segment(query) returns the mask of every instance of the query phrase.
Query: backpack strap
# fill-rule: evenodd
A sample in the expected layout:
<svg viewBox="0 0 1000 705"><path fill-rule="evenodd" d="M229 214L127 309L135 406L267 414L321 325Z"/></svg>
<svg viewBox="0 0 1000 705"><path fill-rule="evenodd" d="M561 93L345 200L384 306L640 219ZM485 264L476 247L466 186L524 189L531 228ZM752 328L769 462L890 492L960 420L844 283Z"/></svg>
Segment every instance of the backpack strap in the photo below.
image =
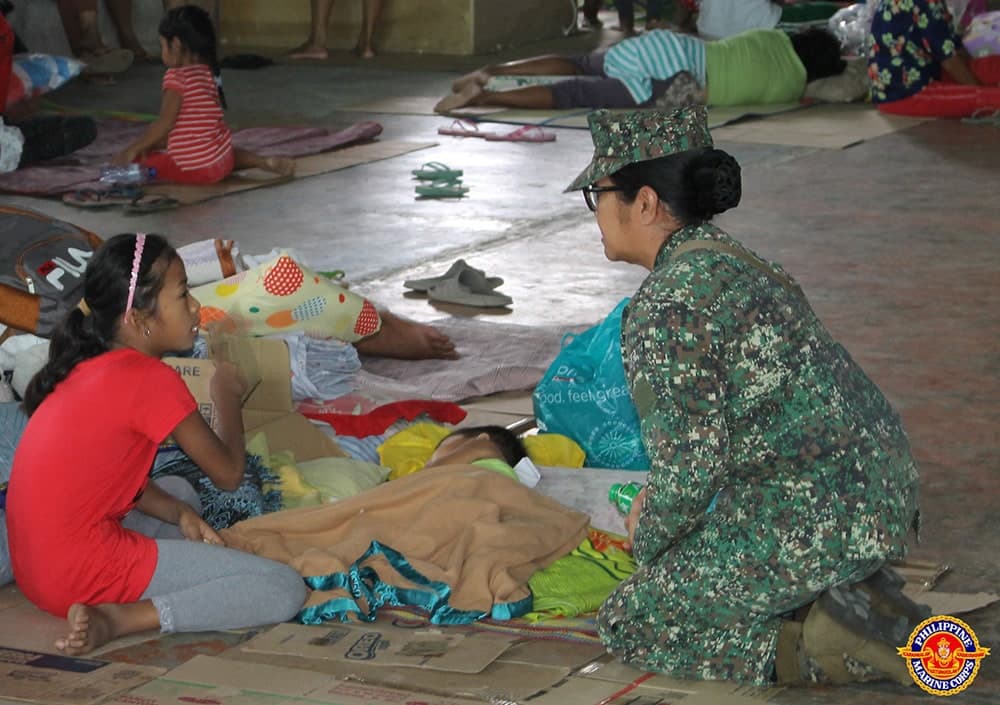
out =
<svg viewBox="0 0 1000 705"><path fill-rule="evenodd" d="M692 251L701 250L711 250L731 255L743 261L777 282L788 291L804 299L805 296L800 287L786 276L779 272L759 258L742 249L721 241L713 240L690 240L679 245L670 255L670 260L676 259L682 255Z"/></svg>
<svg viewBox="0 0 1000 705"><path fill-rule="evenodd" d="M8 330L14 329L33 333L37 331L40 313L40 299L35 295L8 285L0 283L0 324L8 326Z"/></svg>

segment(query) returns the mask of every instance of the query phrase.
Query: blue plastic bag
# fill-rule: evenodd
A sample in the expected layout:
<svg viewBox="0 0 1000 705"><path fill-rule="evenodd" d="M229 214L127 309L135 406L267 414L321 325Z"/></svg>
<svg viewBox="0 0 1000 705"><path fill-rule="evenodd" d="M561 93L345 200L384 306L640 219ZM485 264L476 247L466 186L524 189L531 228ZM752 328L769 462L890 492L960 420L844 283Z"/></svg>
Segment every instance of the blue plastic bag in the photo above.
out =
<svg viewBox="0 0 1000 705"><path fill-rule="evenodd" d="M625 377L620 344L622 311L630 299L626 298L599 324L574 337L566 335L562 349L537 386L533 395L533 405L538 427L543 432L559 433L574 439L587 453L586 465L592 467L638 470L649 470L649 461L642 443L639 421Z"/></svg>

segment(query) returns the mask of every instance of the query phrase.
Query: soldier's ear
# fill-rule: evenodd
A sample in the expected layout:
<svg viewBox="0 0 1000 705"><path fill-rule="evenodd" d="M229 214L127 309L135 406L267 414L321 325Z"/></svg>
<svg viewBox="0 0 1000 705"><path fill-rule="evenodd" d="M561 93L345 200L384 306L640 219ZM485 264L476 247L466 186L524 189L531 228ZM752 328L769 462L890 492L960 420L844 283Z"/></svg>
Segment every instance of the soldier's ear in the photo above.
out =
<svg viewBox="0 0 1000 705"><path fill-rule="evenodd" d="M651 224L656 221L660 204L660 200L658 195L652 187L647 185L640 188L635 200L634 205L637 210L640 222L645 225Z"/></svg>

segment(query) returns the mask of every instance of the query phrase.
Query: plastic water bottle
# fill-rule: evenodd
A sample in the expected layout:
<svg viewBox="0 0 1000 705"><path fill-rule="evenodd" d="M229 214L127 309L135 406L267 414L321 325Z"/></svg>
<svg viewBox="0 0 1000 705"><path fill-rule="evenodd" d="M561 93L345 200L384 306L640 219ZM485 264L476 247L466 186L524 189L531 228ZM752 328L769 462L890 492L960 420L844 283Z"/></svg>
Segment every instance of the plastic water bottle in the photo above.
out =
<svg viewBox="0 0 1000 705"><path fill-rule="evenodd" d="M627 483L616 483L612 485L609 491L609 501L616 506L619 512L624 515L628 515L635 497L642 491L643 485L633 482Z"/></svg>
<svg viewBox="0 0 1000 705"><path fill-rule="evenodd" d="M119 184L142 184L150 182L156 178L156 169L151 167L144 167L137 163L133 163L126 166L110 166L102 167L99 180L104 183Z"/></svg>

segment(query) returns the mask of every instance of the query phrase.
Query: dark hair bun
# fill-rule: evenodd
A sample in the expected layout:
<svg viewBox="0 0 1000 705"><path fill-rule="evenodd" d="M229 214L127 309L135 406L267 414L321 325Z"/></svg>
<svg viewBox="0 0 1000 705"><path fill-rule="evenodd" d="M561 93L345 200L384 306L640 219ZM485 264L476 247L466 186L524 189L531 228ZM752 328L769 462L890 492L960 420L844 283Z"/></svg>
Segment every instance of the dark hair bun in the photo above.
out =
<svg viewBox="0 0 1000 705"><path fill-rule="evenodd" d="M698 216L706 220L739 204L741 197L741 170L737 161L727 152L716 149L707 149L692 159L687 168L685 176L691 189L694 193Z"/></svg>

